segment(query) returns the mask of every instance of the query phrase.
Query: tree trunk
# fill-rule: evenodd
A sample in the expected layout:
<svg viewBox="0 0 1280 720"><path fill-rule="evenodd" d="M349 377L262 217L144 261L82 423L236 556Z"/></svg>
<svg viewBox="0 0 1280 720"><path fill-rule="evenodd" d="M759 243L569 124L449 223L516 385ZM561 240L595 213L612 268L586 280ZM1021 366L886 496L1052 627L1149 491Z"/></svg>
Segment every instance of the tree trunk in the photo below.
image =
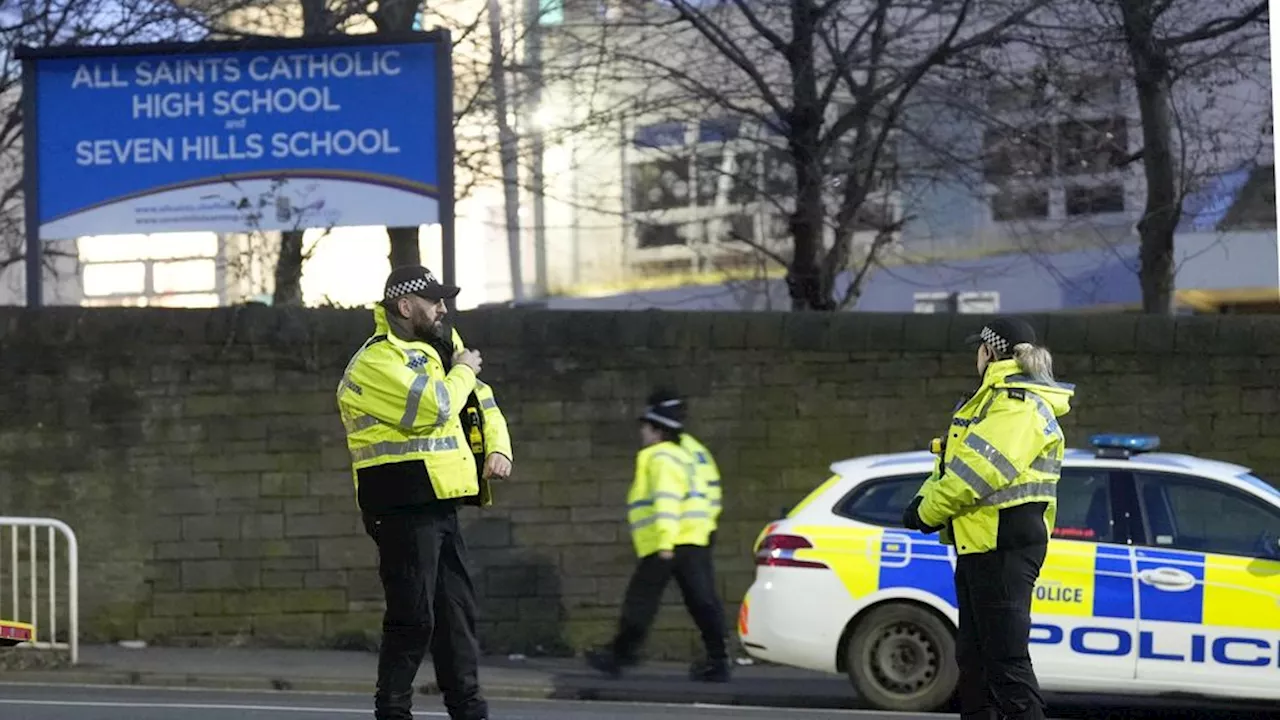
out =
<svg viewBox="0 0 1280 720"><path fill-rule="evenodd" d="M1120 3L1129 52L1132 60L1143 135L1143 161L1146 184L1146 204L1138 228L1140 239L1140 274L1144 312L1152 314L1172 314L1174 310L1174 233L1181 213L1182 195L1178 168L1174 153L1173 124L1170 102L1170 66L1165 50L1157 44L1152 20L1145 2L1138 0L1124 0Z"/></svg>
<svg viewBox="0 0 1280 720"><path fill-rule="evenodd" d="M300 284L303 261L303 240L304 230L284 231L281 237L280 252L276 264L274 276L274 285L272 302L274 306L302 306L303 300Z"/></svg>
<svg viewBox="0 0 1280 720"><path fill-rule="evenodd" d="M372 18L378 31L382 33L393 32L406 32L412 30L419 7L419 3L412 0L382 0L372 14ZM402 265L420 265L419 227L387 227L390 244L389 260L393 268ZM436 268L437 274L442 276L442 269Z"/></svg>
<svg viewBox="0 0 1280 720"><path fill-rule="evenodd" d="M389 260L392 268L404 265L420 265L421 263L418 227L388 227L387 232L390 242L390 249ZM437 268L436 273L443 272Z"/></svg>
<svg viewBox="0 0 1280 720"><path fill-rule="evenodd" d="M282 232L279 254L274 271L273 306L301 306L303 302L300 280L303 269L303 242L304 228ZM326 34L331 30L332 18L323 0L301 0L303 23L303 36L312 37Z"/></svg>
<svg viewBox="0 0 1280 720"><path fill-rule="evenodd" d="M519 207L519 150L518 137L509 122L509 107L502 45L501 8L498 0L488 0L488 26L490 33L490 71L494 94L496 122L499 136L499 147L504 189L504 205L508 245L509 263L513 301L519 303L524 300Z"/></svg>
<svg viewBox="0 0 1280 720"><path fill-rule="evenodd" d="M828 311L834 309L830 285L820 271L819 258L823 250L825 208L823 200L823 172L819 155L819 143L823 119L815 72L815 54L816 10L808 0L791 4L792 41L788 58L791 74L794 101L791 117L787 118L790 151L795 170L796 182L795 209L789 223L793 241L794 252L786 279L794 311L811 310Z"/></svg>

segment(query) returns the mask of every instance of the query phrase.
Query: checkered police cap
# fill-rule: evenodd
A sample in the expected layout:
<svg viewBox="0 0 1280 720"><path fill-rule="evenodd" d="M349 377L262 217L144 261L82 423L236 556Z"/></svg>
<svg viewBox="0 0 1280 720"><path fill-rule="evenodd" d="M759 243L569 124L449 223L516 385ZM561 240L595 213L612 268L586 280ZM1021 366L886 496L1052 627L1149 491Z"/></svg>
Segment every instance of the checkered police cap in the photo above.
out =
<svg viewBox="0 0 1280 720"><path fill-rule="evenodd" d="M1025 343L1035 344L1036 336L1032 327L1024 321L1010 317L1001 317L993 320L985 325L979 333L966 337L967 344L974 345L985 343L1000 357L1008 357L1015 346Z"/></svg>
<svg viewBox="0 0 1280 720"><path fill-rule="evenodd" d="M456 286L441 284L431 271L421 266L401 266L393 270L389 275L384 286L384 301L390 301L406 295L415 295L434 301L455 297L461 290Z"/></svg>

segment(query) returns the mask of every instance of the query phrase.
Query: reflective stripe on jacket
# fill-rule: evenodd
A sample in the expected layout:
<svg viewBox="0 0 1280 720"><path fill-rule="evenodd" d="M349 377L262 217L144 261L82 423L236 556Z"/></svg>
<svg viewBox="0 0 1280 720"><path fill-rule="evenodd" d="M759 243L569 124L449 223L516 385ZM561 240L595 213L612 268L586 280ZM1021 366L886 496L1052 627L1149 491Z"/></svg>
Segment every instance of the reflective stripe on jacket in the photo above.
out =
<svg viewBox="0 0 1280 720"><path fill-rule="evenodd" d="M695 475L700 489L707 497L711 521L711 527L714 532L718 524L718 519L722 511L722 496L721 477L713 455L701 442L688 433L681 433L681 446L691 454L695 463Z"/></svg>
<svg viewBox="0 0 1280 720"><path fill-rule="evenodd" d="M486 450L511 456L511 444L506 424L488 386L481 387L474 372L465 365L455 364L446 375L440 355L429 343L403 340L391 333L383 306L374 307L375 333L351 359L337 389L337 401L352 461L353 479L359 496L359 469L378 465L417 460L423 461L436 499L470 498L479 492L476 463L459 417L472 391L476 391L485 415ZM463 349L462 339L455 330L453 340L456 349Z"/></svg>
<svg viewBox="0 0 1280 720"><path fill-rule="evenodd" d="M637 455L635 475L627 500L627 512L634 548L640 558L665 550L673 550L676 545L708 545L711 528L710 514L705 494L698 491L694 470L694 460L686 450L672 442L660 442L642 449Z"/></svg>
<svg viewBox="0 0 1280 720"><path fill-rule="evenodd" d="M955 545L959 554L986 552L996 548L1002 509L1033 502L1048 503L1044 518L1047 533L1051 535L1056 519L1056 488L1066 444L1058 419L1068 413L1075 386L1064 383L1045 384L1022 375L1013 359L989 363L979 390L955 411L941 464L920 489L919 517L928 527L949 526L942 532L942 542Z"/></svg>

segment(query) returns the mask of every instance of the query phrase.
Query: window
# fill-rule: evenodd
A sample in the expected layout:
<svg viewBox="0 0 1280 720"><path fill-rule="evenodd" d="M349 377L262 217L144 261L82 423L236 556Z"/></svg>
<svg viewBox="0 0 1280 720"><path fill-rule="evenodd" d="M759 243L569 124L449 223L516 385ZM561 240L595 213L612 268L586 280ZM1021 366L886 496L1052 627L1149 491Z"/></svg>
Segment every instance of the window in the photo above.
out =
<svg viewBox="0 0 1280 720"><path fill-rule="evenodd" d="M659 210L688 206L690 197L689 163L687 158L671 158L631 166L633 195L632 204L633 209L638 211Z"/></svg>
<svg viewBox="0 0 1280 720"><path fill-rule="evenodd" d="M999 292L919 292L914 294L914 312L922 313L998 314L1000 306Z"/></svg>
<svg viewBox="0 0 1280 720"><path fill-rule="evenodd" d="M1009 221L1045 218L1049 216L1050 204L1049 191L1045 189L1022 190L1018 189L1006 189L991 197L991 206L993 219L997 221Z"/></svg>
<svg viewBox="0 0 1280 720"><path fill-rule="evenodd" d="M1057 539L1097 542L1114 542L1116 538L1111 500L1110 471L1100 468L1068 468L1063 469L1057 488L1058 508L1053 537Z"/></svg>
<svg viewBox="0 0 1280 720"><path fill-rule="evenodd" d="M1066 188L1066 214L1073 216L1123 212L1125 208L1124 188L1119 183L1099 186L1075 186Z"/></svg>
<svg viewBox="0 0 1280 720"><path fill-rule="evenodd" d="M637 222L637 247L642 248L652 248L677 245L688 245L691 228L688 224L662 223L664 224Z"/></svg>
<svg viewBox="0 0 1280 720"><path fill-rule="evenodd" d="M714 223L716 230L707 234L712 238L721 243L739 242L752 243L757 243L754 218L749 214L736 213L724 217Z"/></svg>
<svg viewBox="0 0 1280 720"><path fill-rule="evenodd" d="M721 177L725 174L722 169L725 158L724 154L716 154L704 153L697 156L697 205L702 206L714 206L718 197Z"/></svg>
<svg viewBox="0 0 1280 720"><path fill-rule="evenodd" d="M987 131L984 140L985 174L990 182L1016 177L1039 178L1051 176L1053 171L1052 125L1040 125L1025 131L1018 129L999 129Z"/></svg>
<svg viewBox="0 0 1280 720"><path fill-rule="evenodd" d="M1128 156L1126 124L1125 117L1116 117L1103 120L1062 122L1059 127L1061 174L1066 175L1092 174L1108 172L1122 165Z"/></svg>
<svg viewBox="0 0 1280 720"><path fill-rule="evenodd" d="M879 479L869 481L859 486L839 501L832 511L837 515L859 521L881 526L902 527L902 514L929 475L906 475Z"/></svg>
<svg viewBox="0 0 1280 720"><path fill-rule="evenodd" d="M120 262L118 263L98 263L86 264L83 269L83 287L85 296L103 296L107 295L146 292L146 265L142 262Z"/></svg>
<svg viewBox="0 0 1280 720"><path fill-rule="evenodd" d="M1280 512L1239 491L1193 477L1148 472L1134 474L1148 526L1147 544L1174 549L1251 557L1280 558L1280 548L1276 541L1280 528Z"/></svg>

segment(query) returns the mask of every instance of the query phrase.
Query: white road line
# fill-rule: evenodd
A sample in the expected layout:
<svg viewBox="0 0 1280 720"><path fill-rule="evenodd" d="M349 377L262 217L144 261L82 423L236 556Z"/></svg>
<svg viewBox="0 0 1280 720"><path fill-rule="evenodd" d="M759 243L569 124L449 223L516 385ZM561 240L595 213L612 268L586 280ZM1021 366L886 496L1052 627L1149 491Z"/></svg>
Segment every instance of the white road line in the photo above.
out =
<svg viewBox="0 0 1280 720"><path fill-rule="evenodd" d="M200 710L215 710L300 713L366 715L371 711L367 709L343 708L300 707L273 705L223 704L205 703L165 703L93 701L31 700L0 699L0 705L35 706L146 709ZM447 713L415 711L415 716L436 717L447 717Z"/></svg>

